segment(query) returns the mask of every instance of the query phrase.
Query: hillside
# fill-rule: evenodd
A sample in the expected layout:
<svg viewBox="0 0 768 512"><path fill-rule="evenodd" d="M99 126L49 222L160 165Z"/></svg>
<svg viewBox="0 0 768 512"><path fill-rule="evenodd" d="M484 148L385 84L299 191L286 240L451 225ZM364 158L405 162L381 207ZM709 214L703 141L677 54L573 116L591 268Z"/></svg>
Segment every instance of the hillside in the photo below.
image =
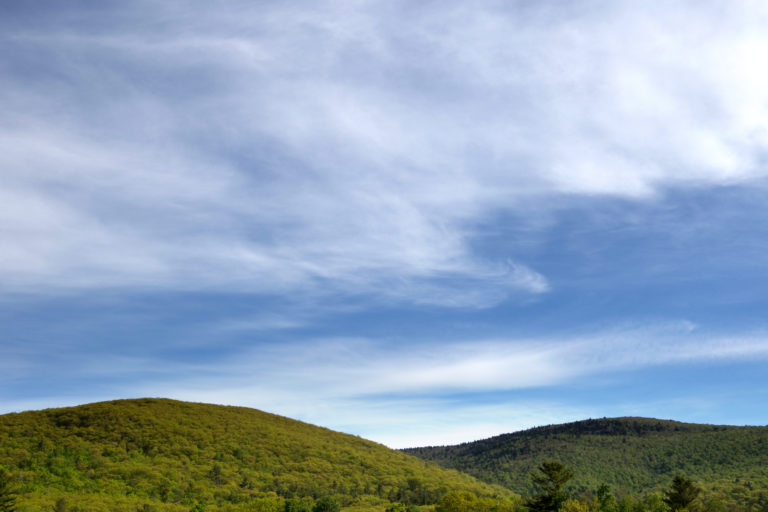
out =
<svg viewBox="0 0 768 512"><path fill-rule="evenodd" d="M699 482L708 494L732 503L768 506L768 427L746 427L702 425L642 418L617 418L613 419L594 419L572 423L542 427L455 446L427 447L402 450L411 455L471 474L485 481L499 484L524 494L532 491L529 475L541 462L549 460L561 461L576 472L570 487L577 493L597 489L602 482L608 484L618 493L646 493L666 486L675 474L682 474Z"/></svg>
<svg viewBox="0 0 768 512"><path fill-rule="evenodd" d="M66 495L70 510L126 510L135 512L140 505L148 510L187 510L197 503L224 510L256 510L266 512L283 512L285 500L302 500L306 504L323 495L333 495L341 505L369 506L397 502L419 504L436 502L447 490L469 490L480 495L512 494L504 489L481 483L466 475L446 469L367 440L252 409L192 403L161 399L138 399L97 403L75 407L0 415L0 469L12 475L19 493L19 511L50 509L56 499Z"/></svg>

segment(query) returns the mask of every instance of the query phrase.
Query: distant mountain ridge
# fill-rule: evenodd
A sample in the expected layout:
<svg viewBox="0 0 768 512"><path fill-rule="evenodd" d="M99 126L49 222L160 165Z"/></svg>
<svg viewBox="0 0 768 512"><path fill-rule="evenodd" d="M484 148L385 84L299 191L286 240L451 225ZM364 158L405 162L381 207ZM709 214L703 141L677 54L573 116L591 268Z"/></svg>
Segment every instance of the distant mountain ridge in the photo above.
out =
<svg viewBox="0 0 768 512"><path fill-rule="evenodd" d="M553 460L562 462L576 472L570 487L577 492L586 492L597 489L600 484L607 483L620 493L641 493L664 487L676 473L701 481L708 491L727 498L733 494L750 494L768 491L768 427L760 427L694 424L648 418L625 417L596 419L540 427L453 446L436 446L405 449L405 453L468 473L482 480L506 486L516 492L527 493L533 491L529 475L542 461Z"/></svg>
<svg viewBox="0 0 768 512"><path fill-rule="evenodd" d="M197 502L228 510L257 510L263 512L282 512L285 499L310 501L331 494L340 504L433 503L449 490L466 490L485 496L512 496L508 490L481 482L468 475L446 469L367 440L254 409L156 399L136 399L95 403L74 407L0 415L0 469L14 476L23 510L50 509L58 496L66 496L81 510L122 510L133 512L145 504L152 510L188 510Z"/></svg>

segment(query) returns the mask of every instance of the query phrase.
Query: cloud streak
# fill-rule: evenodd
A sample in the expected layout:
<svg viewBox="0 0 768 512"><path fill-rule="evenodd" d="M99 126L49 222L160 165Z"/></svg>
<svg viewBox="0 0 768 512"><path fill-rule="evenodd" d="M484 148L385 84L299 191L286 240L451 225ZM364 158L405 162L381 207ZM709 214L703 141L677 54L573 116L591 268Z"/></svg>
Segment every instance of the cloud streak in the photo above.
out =
<svg viewBox="0 0 768 512"><path fill-rule="evenodd" d="M535 398L542 390L556 390L576 384L581 386L604 378L674 365L675 369L768 360L768 340L762 332L727 336L706 335L688 322L641 327L624 327L581 337L475 340L452 342L425 341L395 346L382 340L338 338L324 339L214 351L203 361L186 357L172 359L159 355L123 355L85 354L79 349L36 358L41 368L52 363L68 370L72 383L61 388L60 397L50 398L46 405L71 403L67 393L85 382L101 382L98 393L91 389L90 401L122 396L168 396L180 399L249 406L360 434L403 447L418 438L457 441L543 424L605 414L605 405L569 403L554 396ZM658 414L655 409L627 396L628 403L610 406L624 414L636 414L639 407L643 413ZM6 397L6 409L39 403L31 399ZM8 356L17 355L24 345L7 348ZM39 375L36 365L27 364L26 372ZM652 394L646 399L657 402L660 398ZM665 400L681 400L672 393ZM483 399L499 393L502 398ZM436 436L425 436L430 428Z"/></svg>
<svg viewBox="0 0 768 512"><path fill-rule="evenodd" d="M159 382L145 386L145 393L167 395L186 399L246 405L363 435L396 447L461 442L540 425L604 416L609 409L612 414L657 416L676 402L686 401L672 393L662 398L652 394L644 399L626 397L623 403L609 404L571 403L557 390L575 384L581 385L618 373L625 374L670 365L697 366L703 363L713 365L768 360L768 339L760 334L729 338L710 338L692 333L680 339L688 327L687 323L636 329L621 329L580 339L541 340L471 340L455 343L424 343L396 349L368 340L317 340L304 344L254 350L251 355L241 354L212 374L210 387L205 378ZM554 390L554 396L536 398L527 392L538 390Z"/></svg>
<svg viewBox="0 0 768 512"><path fill-rule="evenodd" d="M301 389L323 389L326 396L361 396L388 393L419 393L509 390L553 386L594 375L662 365L710 362L721 364L729 361L762 360L768 358L768 338L759 334L728 337L714 337L688 332L688 323L633 329L621 329L579 337L490 340L470 340L459 342L416 343L393 350L389 345L362 339L313 340L304 344L254 349L252 357L240 353L236 358L245 366L241 372L237 370L238 362L227 369L235 374L249 374L255 364L261 377L279 384L279 389L293 389L296 382Z"/></svg>

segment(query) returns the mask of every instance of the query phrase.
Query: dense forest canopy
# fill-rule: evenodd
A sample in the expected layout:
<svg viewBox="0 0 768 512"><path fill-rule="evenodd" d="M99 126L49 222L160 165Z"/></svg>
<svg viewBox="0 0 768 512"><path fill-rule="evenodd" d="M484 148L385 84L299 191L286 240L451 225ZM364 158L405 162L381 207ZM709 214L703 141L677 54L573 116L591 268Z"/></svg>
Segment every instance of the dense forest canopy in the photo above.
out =
<svg viewBox="0 0 768 512"><path fill-rule="evenodd" d="M437 502L448 490L464 490L483 496L513 495L509 490L477 481L473 477L429 463L367 440L252 409L182 402L162 399L140 399L97 403L76 407L0 415L0 469L14 476L22 509L25 503L53 505L56 497L67 494L72 502L84 501L89 510L104 501L105 510L119 508L136 502L186 510L198 501L213 506L246 506L281 507L285 500L305 500L313 503L324 496L331 496L343 506L400 502L417 505Z"/></svg>
<svg viewBox="0 0 768 512"><path fill-rule="evenodd" d="M568 483L576 493L588 493L604 484L610 485L620 495L663 490L678 473L700 481L706 492L734 503L768 503L768 427L748 427L690 424L673 421L630 417L595 419L542 427L458 445L407 449L406 453L471 474L485 481L499 484L523 494L530 494L536 488L529 476L542 462L553 460L561 461L574 470L574 478Z"/></svg>
<svg viewBox="0 0 768 512"><path fill-rule="evenodd" d="M436 512L687 512L768 511L768 428L697 425L638 418L601 419L539 428L462 445L397 451L360 438L252 409L154 399L124 400L0 416L0 512L83 512L87 511L176 512L338 512L339 507L352 511L417 512L422 508Z"/></svg>

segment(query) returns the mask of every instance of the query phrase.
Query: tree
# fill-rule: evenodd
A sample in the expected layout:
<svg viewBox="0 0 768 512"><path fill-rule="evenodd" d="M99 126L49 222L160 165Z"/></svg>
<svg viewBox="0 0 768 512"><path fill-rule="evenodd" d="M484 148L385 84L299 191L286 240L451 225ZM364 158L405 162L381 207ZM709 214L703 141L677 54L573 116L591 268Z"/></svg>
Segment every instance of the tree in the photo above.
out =
<svg viewBox="0 0 768 512"><path fill-rule="evenodd" d="M590 506L593 502L589 502L581 501L571 498L569 498L563 503L561 508L561 512L594 512Z"/></svg>
<svg viewBox="0 0 768 512"><path fill-rule="evenodd" d="M643 502L644 507L647 512L670 512L670 507L665 503L664 498L661 493L651 493L645 496L644 503Z"/></svg>
<svg viewBox="0 0 768 512"><path fill-rule="evenodd" d="M0 469L0 512L15 512L15 506L16 498L15 494L11 488L11 476Z"/></svg>
<svg viewBox="0 0 768 512"><path fill-rule="evenodd" d="M53 512L68 512L69 510L69 505L67 499L64 497L60 497L56 502L53 508Z"/></svg>
<svg viewBox="0 0 768 512"><path fill-rule="evenodd" d="M697 498L702 489L698 487L690 480L679 475L674 477L671 488L665 492L664 502L669 506L672 511L675 511L688 508L691 503Z"/></svg>
<svg viewBox="0 0 768 512"><path fill-rule="evenodd" d="M312 505L309 501L293 498L295 499L289 499L285 501L284 510L286 512L312 512Z"/></svg>
<svg viewBox="0 0 768 512"><path fill-rule="evenodd" d="M569 497L563 490L565 483L573 477L573 471L565 467L562 463L556 462L544 462L538 467L538 472L531 473L532 482L541 490L540 494L526 500L526 505L530 512L557 512Z"/></svg>
<svg viewBox="0 0 768 512"><path fill-rule="evenodd" d="M410 504L411 505L400 504L402 503L396 503L386 508L384 512L421 512L421 510L418 506Z"/></svg>
<svg viewBox="0 0 768 512"><path fill-rule="evenodd" d="M617 502L611 491L610 486L606 484L602 484L597 490L597 499L599 506L599 510L602 512L614 512L618 507Z"/></svg>
<svg viewBox="0 0 768 512"><path fill-rule="evenodd" d="M333 497L329 496L323 496L316 502L313 508L313 512L340 512L340 507Z"/></svg>
<svg viewBox="0 0 768 512"><path fill-rule="evenodd" d="M221 466L219 464L215 464L212 468L209 474L212 479L217 486L221 486L222 482L222 475L223 475Z"/></svg>
<svg viewBox="0 0 768 512"><path fill-rule="evenodd" d="M469 491L450 491L442 497L435 507L435 512L471 512L476 509L476 504L478 500L477 496L473 493Z"/></svg>

